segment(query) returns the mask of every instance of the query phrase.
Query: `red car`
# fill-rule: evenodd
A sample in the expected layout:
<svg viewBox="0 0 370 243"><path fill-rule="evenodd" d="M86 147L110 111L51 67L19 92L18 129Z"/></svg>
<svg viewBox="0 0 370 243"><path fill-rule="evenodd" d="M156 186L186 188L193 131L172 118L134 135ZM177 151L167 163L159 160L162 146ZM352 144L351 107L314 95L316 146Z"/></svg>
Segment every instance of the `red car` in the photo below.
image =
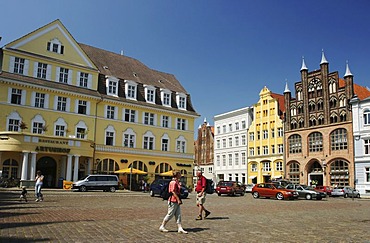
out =
<svg viewBox="0 0 370 243"><path fill-rule="evenodd" d="M226 194L230 196L234 196L237 194L244 196L245 192L245 186L238 182L234 181L222 181L217 184L216 191L219 197L220 196L223 194Z"/></svg>
<svg viewBox="0 0 370 243"><path fill-rule="evenodd" d="M331 196L333 188L332 190L332 187L328 186L316 186L315 189L317 191L325 192L328 196Z"/></svg>
<svg viewBox="0 0 370 243"><path fill-rule="evenodd" d="M282 186L278 184L272 183L261 183L255 185L252 190L252 196L256 199L260 197L273 198L275 198L279 200L288 199L297 199L299 195L297 191L286 189Z"/></svg>

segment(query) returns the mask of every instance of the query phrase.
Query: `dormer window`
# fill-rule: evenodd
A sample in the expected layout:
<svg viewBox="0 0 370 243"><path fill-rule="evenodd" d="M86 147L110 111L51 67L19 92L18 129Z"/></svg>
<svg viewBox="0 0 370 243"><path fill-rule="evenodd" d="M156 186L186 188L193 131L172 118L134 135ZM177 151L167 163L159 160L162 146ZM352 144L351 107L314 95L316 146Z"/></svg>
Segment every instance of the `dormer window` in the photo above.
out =
<svg viewBox="0 0 370 243"><path fill-rule="evenodd" d="M64 54L64 47L59 40L55 38L55 39L52 40L47 43L47 50L52 52L60 54Z"/></svg>
<svg viewBox="0 0 370 243"><path fill-rule="evenodd" d="M179 109L183 109L186 110L186 95L182 93L178 93L177 91L176 95L176 99L177 105Z"/></svg>
<svg viewBox="0 0 370 243"><path fill-rule="evenodd" d="M116 96L118 96L118 87L119 79L118 79L114 77L110 76L111 77L106 77L106 85L107 95Z"/></svg>
<svg viewBox="0 0 370 243"><path fill-rule="evenodd" d="M131 99L136 100L137 94L137 83L133 81L127 80L125 80L125 94L127 99Z"/></svg>
<svg viewBox="0 0 370 243"><path fill-rule="evenodd" d="M161 99L163 106L166 106L171 107L171 91L167 89L161 89Z"/></svg>
<svg viewBox="0 0 370 243"><path fill-rule="evenodd" d="M145 98L148 103L155 103L155 87L150 85L144 85L145 93Z"/></svg>

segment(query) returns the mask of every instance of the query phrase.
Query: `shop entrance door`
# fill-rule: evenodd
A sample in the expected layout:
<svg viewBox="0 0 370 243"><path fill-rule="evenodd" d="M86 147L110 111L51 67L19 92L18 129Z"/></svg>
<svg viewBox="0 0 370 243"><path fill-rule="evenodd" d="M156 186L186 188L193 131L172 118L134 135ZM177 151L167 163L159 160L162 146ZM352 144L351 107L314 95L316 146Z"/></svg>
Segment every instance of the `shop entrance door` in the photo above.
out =
<svg viewBox="0 0 370 243"><path fill-rule="evenodd" d="M44 175L43 187L48 188L52 188L57 186L56 184L57 180L56 175L56 170L57 166L56 162L53 158L49 157L41 157L37 162L36 167L36 171L40 170L42 174L43 175Z"/></svg>

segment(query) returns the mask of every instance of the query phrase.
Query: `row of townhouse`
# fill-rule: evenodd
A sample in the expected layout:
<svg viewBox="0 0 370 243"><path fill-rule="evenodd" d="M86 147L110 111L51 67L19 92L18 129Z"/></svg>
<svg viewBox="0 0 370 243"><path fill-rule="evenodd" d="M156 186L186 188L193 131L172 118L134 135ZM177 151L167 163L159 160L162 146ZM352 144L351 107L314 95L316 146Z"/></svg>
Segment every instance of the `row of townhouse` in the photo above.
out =
<svg viewBox="0 0 370 243"><path fill-rule="evenodd" d="M369 89L353 83L353 76L347 63L344 78L339 78L338 72L329 72L329 64L323 52L320 64L320 69L309 72L303 58L301 70L301 80L294 84L294 97L287 84L283 94L276 94L264 87L259 94L259 101L252 106L214 116L214 146L213 177L216 181L223 180L235 180L244 183L260 183L280 178L287 179L293 182L312 185L356 186L362 194L370 194L370 101L370 93ZM202 167L201 161L195 163ZM241 128L241 122L247 125Z"/></svg>
<svg viewBox="0 0 370 243"><path fill-rule="evenodd" d="M20 179L22 185L31 185L35 177L35 172L40 169L45 177L45 186L50 187L60 186L60 180L75 181L88 174L95 173L112 174L119 169L134 168L146 172L147 176L132 175L134 180L128 180L128 175L119 175L125 185L144 179L151 182L162 173L172 170L182 171L184 183L191 183L194 153L193 145L194 121L199 116L194 109L189 95L174 75L150 69L138 60L77 42L60 21L56 20L6 45L1 50L0 97L0 108L2 112L0 119L0 168L3 177Z"/></svg>

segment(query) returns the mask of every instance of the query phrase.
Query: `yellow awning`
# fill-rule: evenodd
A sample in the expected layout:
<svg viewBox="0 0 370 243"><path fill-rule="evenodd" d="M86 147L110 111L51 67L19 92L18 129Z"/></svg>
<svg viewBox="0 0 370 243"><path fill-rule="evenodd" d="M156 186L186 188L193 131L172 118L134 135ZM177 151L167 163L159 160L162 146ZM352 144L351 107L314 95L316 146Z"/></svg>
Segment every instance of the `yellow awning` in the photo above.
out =
<svg viewBox="0 0 370 243"><path fill-rule="evenodd" d="M142 171L134 168L130 169L132 168L125 168L127 169L123 169L113 172L115 173L130 174L135 174L144 175L148 173L144 171Z"/></svg>
<svg viewBox="0 0 370 243"><path fill-rule="evenodd" d="M173 172L171 169L170 171L164 172L159 174L159 176L167 176L168 178L168 176L172 177L173 176Z"/></svg>

